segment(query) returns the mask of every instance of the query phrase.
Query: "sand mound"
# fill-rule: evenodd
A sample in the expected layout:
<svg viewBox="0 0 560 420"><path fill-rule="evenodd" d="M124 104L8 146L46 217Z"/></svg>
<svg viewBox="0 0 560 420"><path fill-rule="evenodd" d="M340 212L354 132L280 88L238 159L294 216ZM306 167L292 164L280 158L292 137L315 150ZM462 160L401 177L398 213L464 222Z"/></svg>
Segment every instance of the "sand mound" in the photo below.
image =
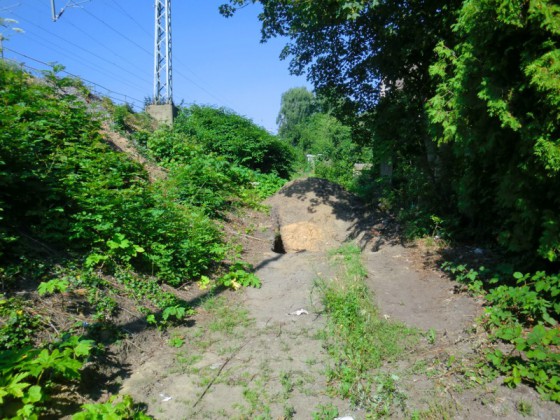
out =
<svg viewBox="0 0 560 420"><path fill-rule="evenodd" d="M361 205L356 197L339 186L323 179L315 178L306 178L293 181L284 186L277 194L267 200L267 204L271 206L273 214L277 223L277 230L281 236L285 252L316 251L321 251L334 248L356 233L357 222L362 214Z"/></svg>

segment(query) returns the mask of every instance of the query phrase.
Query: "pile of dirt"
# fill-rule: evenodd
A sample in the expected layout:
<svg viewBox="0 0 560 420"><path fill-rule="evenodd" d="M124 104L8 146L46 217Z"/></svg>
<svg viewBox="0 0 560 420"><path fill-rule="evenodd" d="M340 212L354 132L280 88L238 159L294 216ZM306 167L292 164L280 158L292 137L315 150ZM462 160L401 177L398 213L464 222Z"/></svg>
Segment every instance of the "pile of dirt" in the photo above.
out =
<svg viewBox="0 0 560 420"><path fill-rule="evenodd" d="M355 230L359 222L363 217L363 205L351 194L338 185L319 178L306 178L293 181L284 186L277 194L264 202L271 207L277 231L281 237L285 252L318 251L324 251L338 246L352 236L358 236Z"/></svg>

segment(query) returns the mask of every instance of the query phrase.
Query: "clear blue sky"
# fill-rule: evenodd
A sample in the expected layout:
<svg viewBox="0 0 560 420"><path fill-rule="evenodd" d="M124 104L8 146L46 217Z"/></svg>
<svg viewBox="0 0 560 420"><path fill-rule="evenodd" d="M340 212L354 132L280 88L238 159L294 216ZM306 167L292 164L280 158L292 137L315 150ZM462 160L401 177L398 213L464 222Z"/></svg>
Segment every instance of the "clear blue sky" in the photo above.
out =
<svg viewBox="0 0 560 420"><path fill-rule="evenodd" d="M79 7L68 7L56 23L51 20L50 0L0 0L0 16L17 20L17 26L25 30L23 34L1 29L10 38L4 42L5 57L21 61L30 66L45 69L44 65L14 53L14 51L44 62L56 62L65 66L67 71L111 90L110 95L133 103L139 110L145 97L151 97L153 89L153 50L154 0L73 0ZM280 61L278 57L286 40L276 39L264 44L260 44L260 24L257 18L259 6L246 7L232 18L226 19L219 14L218 6L226 0L174 0L172 4L173 74L173 101L178 104L182 101L187 105L193 103L227 107L271 131L276 132L276 121L282 93L292 87L309 86L304 77L296 77L289 74L287 61ZM69 0L55 0L56 6L60 11Z"/></svg>

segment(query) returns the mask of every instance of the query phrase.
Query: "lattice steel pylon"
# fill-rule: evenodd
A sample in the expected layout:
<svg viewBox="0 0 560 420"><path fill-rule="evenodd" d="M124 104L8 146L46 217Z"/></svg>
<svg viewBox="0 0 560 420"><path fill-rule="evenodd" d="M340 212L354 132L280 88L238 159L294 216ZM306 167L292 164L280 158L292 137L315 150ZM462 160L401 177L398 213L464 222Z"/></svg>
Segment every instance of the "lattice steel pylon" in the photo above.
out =
<svg viewBox="0 0 560 420"><path fill-rule="evenodd" d="M154 50L154 87L153 104L173 104L172 93L172 53L171 30L171 0L155 0L155 27Z"/></svg>

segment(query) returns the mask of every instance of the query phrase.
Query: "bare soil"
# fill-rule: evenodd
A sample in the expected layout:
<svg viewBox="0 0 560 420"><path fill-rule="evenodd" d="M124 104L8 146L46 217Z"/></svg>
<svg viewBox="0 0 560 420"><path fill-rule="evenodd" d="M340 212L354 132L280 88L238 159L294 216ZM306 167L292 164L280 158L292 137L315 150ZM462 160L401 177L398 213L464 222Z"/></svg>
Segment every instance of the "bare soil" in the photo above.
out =
<svg viewBox="0 0 560 420"><path fill-rule="evenodd" d="M429 247L401 243L397 227L388 217L364 208L356 198L338 186L316 177L293 181L265 203L271 207L270 214L251 212L235 216L224 226L226 233L244 247L244 259L253 264L263 288L221 292L203 301L191 325L160 334L144 331L127 350L128 371L124 377L119 391L147 404L148 413L159 419L311 418L329 404L336 407L340 417L366 418L366 413L327 393L325 370L330 362L319 336L326 323L314 280L332 276L336 268L329 263L328 252L349 240L356 241L363 249L363 262L369 274L367 280L382 316L420 329L426 336L402 362L385 368L399 375L401 389L407 396L406 409L393 417L409 418L415 411L425 418L481 419L486 418L560 418L559 405L541 401L535 391L525 386L513 390L503 387L499 380L481 386L468 377L488 340L476 325L476 318L482 314L482 301L462 293L431 261L425 251L435 252ZM169 339L185 341L179 349L169 345Z"/></svg>

